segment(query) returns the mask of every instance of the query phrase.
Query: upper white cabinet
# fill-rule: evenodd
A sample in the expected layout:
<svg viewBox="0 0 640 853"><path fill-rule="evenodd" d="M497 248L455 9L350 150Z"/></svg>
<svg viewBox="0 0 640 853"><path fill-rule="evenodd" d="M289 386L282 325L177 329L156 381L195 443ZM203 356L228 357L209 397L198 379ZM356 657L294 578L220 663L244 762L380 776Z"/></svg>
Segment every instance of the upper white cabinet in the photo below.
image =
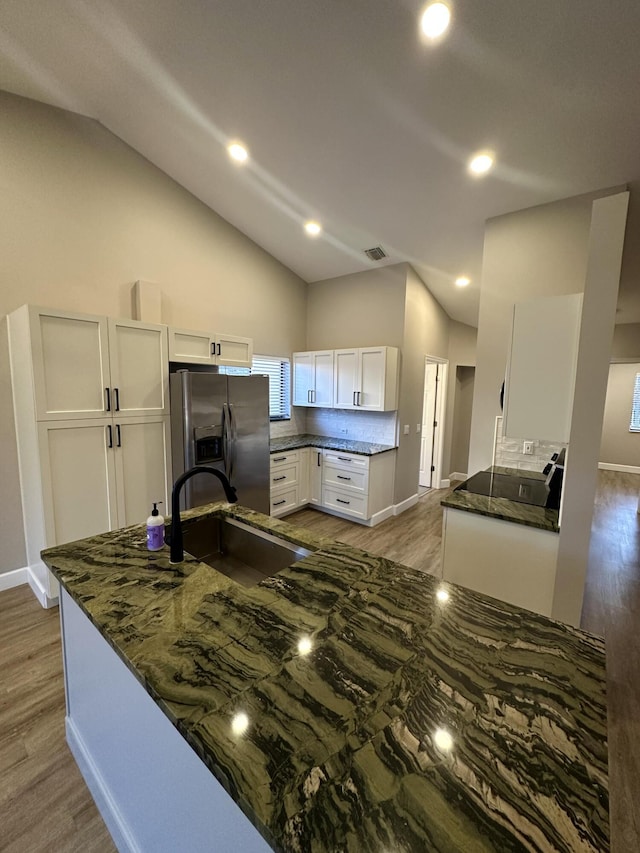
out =
<svg viewBox="0 0 640 853"><path fill-rule="evenodd" d="M330 350L320 351L293 353L293 405L316 407L333 407L334 369L334 352Z"/></svg>
<svg viewBox="0 0 640 853"><path fill-rule="evenodd" d="M104 317L55 311L33 307L24 306L14 313L12 324L28 332L33 359L33 375L37 420L83 419L103 417L110 413L119 413L119 417L168 414L168 368L166 327L129 320L115 320Z"/></svg>
<svg viewBox="0 0 640 853"><path fill-rule="evenodd" d="M364 410L369 411L392 411L397 409L399 350L393 347L378 346L373 347L293 353L293 381L294 387L293 404L301 406Z"/></svg>
<svg viewBox="0 0 640 853"><path fill-rule="evenodd" d="M569 441L582 307L582 294L571 294L515 304L514 308L512 334L506 377L503 425L503 436L545 440L565 443Z"/></svg>
<svg viewBox="0 0 640 853"><path fill-rule="evenodd" d="M213 333L181 329L169 327L169 360L179 362L238 367L251 367L253 355L253 339L235 336L220 333Z"/></svg>
<svg viewBox="0 0 640 853"><path fill-rule="evenodd" d="M353 349L335 350L334 393L334 407L345 409L359 409L371 411L391 411L397 409L398 382L398 352L397 348L383 346Z"/></svg>

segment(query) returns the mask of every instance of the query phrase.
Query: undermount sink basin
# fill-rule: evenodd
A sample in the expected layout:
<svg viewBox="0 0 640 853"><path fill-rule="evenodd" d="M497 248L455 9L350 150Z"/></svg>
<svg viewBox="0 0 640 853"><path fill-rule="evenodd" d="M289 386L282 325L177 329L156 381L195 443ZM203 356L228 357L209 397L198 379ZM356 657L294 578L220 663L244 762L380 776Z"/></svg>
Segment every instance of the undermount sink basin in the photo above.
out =
<svg viewBox="0 0 640 853"><path fill-rule="evenodd" d="M194 557L244 586L253 586L313 552L231 518L221 517L209 517L183 525L184 550Z"/></svg>

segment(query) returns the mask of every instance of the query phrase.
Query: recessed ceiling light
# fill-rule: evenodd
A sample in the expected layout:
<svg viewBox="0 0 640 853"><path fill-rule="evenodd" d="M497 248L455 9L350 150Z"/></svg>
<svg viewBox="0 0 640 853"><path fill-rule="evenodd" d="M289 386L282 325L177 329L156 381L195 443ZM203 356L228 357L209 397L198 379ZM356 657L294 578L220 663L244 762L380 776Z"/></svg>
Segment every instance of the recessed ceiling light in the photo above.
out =
<svg viewBox="0 0 640 853"><path fill-rule="evenodd" d="M437 39L445 33L449 26L451 17L451 13L449 8L444 2L433 2L428 5L422 14L420 20L420 26L423 34L430 39Z"/></svg>
<svg viewBox="0 0 640 853"><path fill-rule="evenodd" d="M459 276L455 281L456 286L460 287L464 287L468 286L471 282L471 279L466 276Z"/></svg>
<svg viewBox="0 0 640 853"><path fill-rule="evenodd" d="M304 228L307 234L314 237L319 235L322 230L322 226L318 222L310 220L304 224Z"/></svg>
<svg viewBox="0 0 640 853"><path fill-rule="evenodd" d="M483 151L476 154L468 161L468 169L473 175L480 176L489 172L492 168L494 164L494 156L491 152Z"/></svg>
<svg viewBox="0 0 640 853"><path fill-rule="evenodd" d="M243 163L247 161L248 157L248 151L245 146L238 142L232 142L227 147L228 154L233 160L239 163Z"/></svg>

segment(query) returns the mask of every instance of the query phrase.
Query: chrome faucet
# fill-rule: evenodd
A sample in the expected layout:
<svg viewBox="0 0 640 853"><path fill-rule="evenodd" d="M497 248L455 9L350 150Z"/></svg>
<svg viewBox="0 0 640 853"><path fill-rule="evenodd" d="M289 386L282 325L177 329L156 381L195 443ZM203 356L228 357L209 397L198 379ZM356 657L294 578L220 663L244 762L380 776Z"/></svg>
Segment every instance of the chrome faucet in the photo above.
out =
<svg viewBox="0 0 640 853"><path fill-rule="evenodd" d="M171 504L172 508L171 515L171 525L169 537L165 536L165 542L170 545L170 563L181 563L184 559L183 539L180 515L180 495L183 485L194 476L200 473L210 473L220 480L229 503L237 503L236 491L224 473L210 466L196 466L186 471L176 479L173 487Z"/></svg>

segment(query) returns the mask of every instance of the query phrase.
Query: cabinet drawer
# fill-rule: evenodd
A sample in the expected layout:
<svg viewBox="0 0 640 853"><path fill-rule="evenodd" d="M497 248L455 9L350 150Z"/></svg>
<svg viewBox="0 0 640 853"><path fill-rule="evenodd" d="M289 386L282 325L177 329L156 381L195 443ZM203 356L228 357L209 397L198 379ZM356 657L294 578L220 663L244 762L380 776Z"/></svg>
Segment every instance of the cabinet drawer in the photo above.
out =
<svg viewBox="0 0 640 853"><path fill-rule="evenodd" d="M329 451L325 450L324 455L325 464L328 463L339 467L354 468L362 470L368 470L369 466L369 457L360 455L345 453L338 451Z"/></svg>
<svg viewBox="0 0 640 853"><path fill-rule="evenodd" d="M278 492L271 496L271 516L277 516L296 508L299 502L297 485Z"/></svg>
<svg viewBox="0 0 640 853"><path fill-rule="evenodd" d="M323 486L323 506L348 515L363 519L367 519L367 507L368 501L366 496L359 495L333 488L329 486Z"/></svg>
<svg viewBox="0 0 640 853"><path fill-rule="evenodd" d="M282 464L272 467L270 477L270 486L272 492L284 486L288 486L299 483L299 465L297 462L289 465Z"/></svg>
<svg viewBox="0 0 640 853"><path fill-rule="evenodd" d="M323 470L323 484L341 489L367 494L368 490L368 471L355 468L351 469L343 465L339 467L333 464L325 463Z"/></svg>
<svg viewBox="0 0 640 853"><path fill-rule="evenodd" d="M299 461L299 450L273 454L270 457L271 468L281 465L288 464Z"/></svg>

